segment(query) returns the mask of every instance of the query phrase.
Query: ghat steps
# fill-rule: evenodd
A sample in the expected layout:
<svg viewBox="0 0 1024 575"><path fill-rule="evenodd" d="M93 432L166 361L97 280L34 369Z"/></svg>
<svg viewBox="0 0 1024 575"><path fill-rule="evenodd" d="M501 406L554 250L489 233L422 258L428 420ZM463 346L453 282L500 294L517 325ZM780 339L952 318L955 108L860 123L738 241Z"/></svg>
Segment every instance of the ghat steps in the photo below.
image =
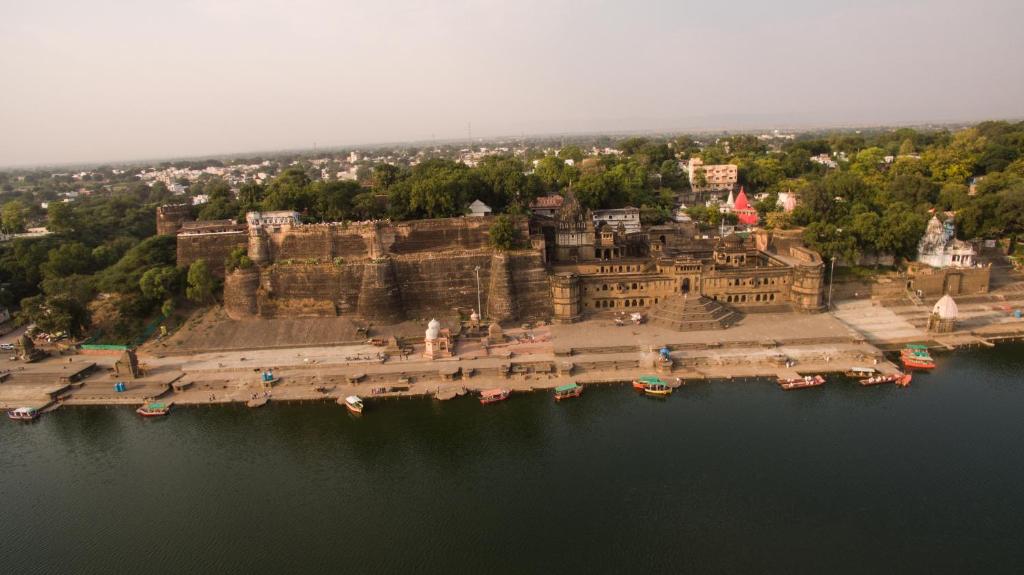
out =
<svg viewBox="0 0 1024 575"><path fill-rule="evenodd" d="M709 298L702 296L689 297L684 295L675 295L667 298L652 308L649 314L649 320L653 324L681 331L719 329L727 328L739 320L741 314Z"/></svg>

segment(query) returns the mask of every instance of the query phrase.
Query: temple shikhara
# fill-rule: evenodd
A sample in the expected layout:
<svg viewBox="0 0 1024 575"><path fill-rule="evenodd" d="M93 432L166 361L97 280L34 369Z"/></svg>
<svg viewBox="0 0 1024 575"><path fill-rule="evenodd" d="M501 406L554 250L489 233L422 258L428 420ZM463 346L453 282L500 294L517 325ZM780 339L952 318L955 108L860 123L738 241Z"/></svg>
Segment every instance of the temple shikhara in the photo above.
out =
<svg viewBox="0 0 1024 575"><path fill-rule="evenodd" d="M955 238L955 223L952 217L942 222L934 216L930 219L925 233L918 245L918 261L936 268L944 268L948 267L967 268L972 267L975 263L976 254L974 248L967 242Z"/></svg>

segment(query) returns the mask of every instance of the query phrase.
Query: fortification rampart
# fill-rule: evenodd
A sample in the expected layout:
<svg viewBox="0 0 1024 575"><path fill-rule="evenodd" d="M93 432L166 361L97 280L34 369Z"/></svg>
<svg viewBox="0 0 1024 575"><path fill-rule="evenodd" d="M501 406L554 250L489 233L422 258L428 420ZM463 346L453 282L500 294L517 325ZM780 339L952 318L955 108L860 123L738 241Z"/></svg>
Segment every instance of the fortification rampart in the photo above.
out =
<svg viewBox="0 0 1024 575"><path fill-rule="evenodd" d="M226 259L235 248L247 246L247 237L244 231L234 231L204 234L178 234L176 247L177 253L177 266L186 268L199 259L205 259L212 273L220 277L224 276L224 263Z"/></svg>

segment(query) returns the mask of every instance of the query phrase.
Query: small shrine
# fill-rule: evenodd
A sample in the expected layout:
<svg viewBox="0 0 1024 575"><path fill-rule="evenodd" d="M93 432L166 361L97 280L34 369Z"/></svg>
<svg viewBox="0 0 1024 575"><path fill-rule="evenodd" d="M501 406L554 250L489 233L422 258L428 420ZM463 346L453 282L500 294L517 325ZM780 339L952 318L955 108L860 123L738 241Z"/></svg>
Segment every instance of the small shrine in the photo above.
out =
<svg viewBox="0 0 1024 575"><path fill-rule="evenodd" d="M114 364L114 371L117 376L135 379L142 377L142 371L140 367L136 353L134 349L127 349Z"/></svg>
<svg viewBox="0 0 1024 575"><path fill-rule="evenodd" d="M446 328L442 329L439 321L432 319L428 324L424 339L425 349L423 356L428 359L448 358L453 356L453 348L450 330Z"/></svg>
<svg viewBox="0 0 1024 575"><path fill-rule="evenodd" d="M928 320L928 331L934 333L948 333L954 331L958 313L958 309L957 305L951 296L946 294L935 304Z"/></svg>

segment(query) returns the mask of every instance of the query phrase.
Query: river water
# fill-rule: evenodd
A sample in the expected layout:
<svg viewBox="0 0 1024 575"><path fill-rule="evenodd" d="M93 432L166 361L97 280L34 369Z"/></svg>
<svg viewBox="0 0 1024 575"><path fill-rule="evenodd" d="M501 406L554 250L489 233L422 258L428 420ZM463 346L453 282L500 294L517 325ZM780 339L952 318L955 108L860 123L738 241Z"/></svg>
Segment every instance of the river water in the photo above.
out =
<svg viewBox="0 0 1024 575"><path fill-rule="evenodd" d="M641 396L626 386L589 387L581 398L556 404L547 393L515 395L507 402L483 407L468 397L444 403L426 399L373 402L359 418L332 404L181 408L162 420L144 420L127 408L64 408L31 425L0 421L0 553L6 573L347 573L412 571L426 573L625 572L1020 572L1024 565L1024 390L1024 346L1007 346L940 356L935 373L917 376L908 389L834 380L820 388L782 392L770 381L692 383L665 401Z"/></svg>

